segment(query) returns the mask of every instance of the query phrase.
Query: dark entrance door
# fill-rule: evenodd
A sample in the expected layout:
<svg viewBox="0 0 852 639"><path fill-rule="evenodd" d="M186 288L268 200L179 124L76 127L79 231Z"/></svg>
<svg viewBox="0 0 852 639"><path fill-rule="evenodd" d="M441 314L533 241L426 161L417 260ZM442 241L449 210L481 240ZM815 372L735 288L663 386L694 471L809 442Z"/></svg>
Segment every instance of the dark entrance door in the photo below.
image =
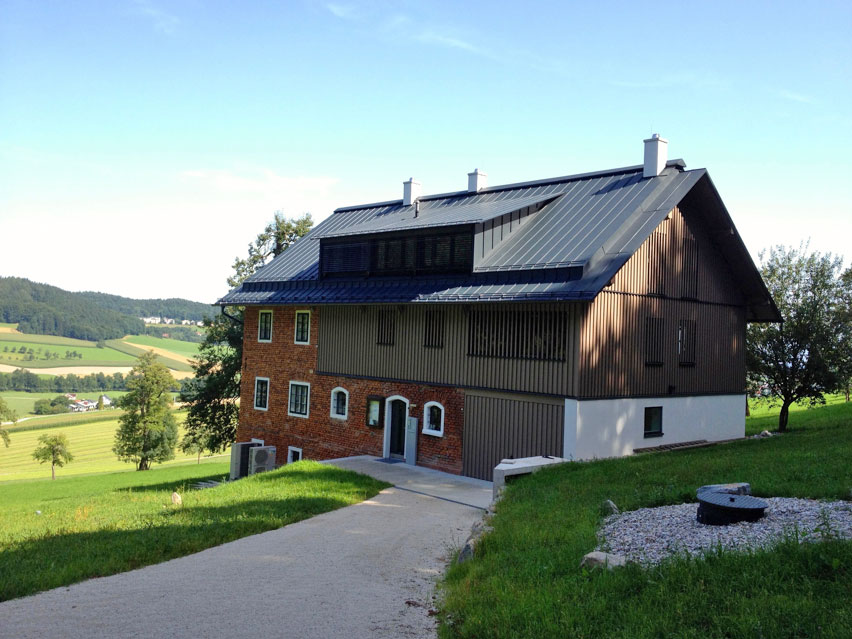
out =
<svg viewBox="0 0 852 639"><path fill-rule="evenodd" d="M391 430L390 437L390 453L392 457L404 457L406 416L407 411L405 402L401 400L391 400L390 421L390 426Z"/></svg>

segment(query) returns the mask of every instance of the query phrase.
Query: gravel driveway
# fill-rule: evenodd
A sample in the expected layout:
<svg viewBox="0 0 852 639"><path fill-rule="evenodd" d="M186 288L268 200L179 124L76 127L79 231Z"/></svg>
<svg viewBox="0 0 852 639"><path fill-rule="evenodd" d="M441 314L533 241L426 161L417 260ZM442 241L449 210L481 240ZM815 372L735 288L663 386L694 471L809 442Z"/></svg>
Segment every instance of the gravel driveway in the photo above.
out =
<svg viewBox="0 0 852 639"><path fill-rule="evenodd" d="M429 615L436 576L441 574L452 549L463 544L472 524L484 514L480 507L450 501L447 494L435 498L406 488L386 488L373 499L276 530L237 540L196 554L130 572L88 581L0 604L0 637L70 637L298 637L302 638L363 637L435 637L435 618ZM481 494L491 492L482 481ZM373 462L381 474L383 464Z"/></svg>

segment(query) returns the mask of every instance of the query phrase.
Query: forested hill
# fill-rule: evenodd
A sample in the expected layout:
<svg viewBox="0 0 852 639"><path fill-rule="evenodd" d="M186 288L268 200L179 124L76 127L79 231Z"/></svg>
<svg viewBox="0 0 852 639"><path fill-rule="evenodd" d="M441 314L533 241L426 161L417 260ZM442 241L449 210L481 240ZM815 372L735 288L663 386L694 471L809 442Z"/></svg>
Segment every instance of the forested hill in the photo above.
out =
<svg viewBox="0 0 852 639"><path fill-rule="evenodd" d="M134 317L165 317L174 319L178 322L183 320L200 321L206 317L211 317L216 314L214 308L210 305L179 298L159 299L133 299L120 296L95 292L84 292L74 294L102 308L119 312Z"/></svg>
<svg viewBox="0 0 852 639"><path fill-rule="evenodd" d="M129 334L145 334L145 325L138 317L165 313L164 308L178 310L185 304L186 314L170 316L176 319L201 319L204 314L200 309L205 309L207 315L213 315L212 309L205 305L185 300L137 300L96 293L74 293L52 286L33 282L24 278L0 277L0 322L17 323L20 331L26 333L57 335L93 341L120 338ZM141 304L139 313L125 314L103 303L101 297ZM171 306L156 306L157 303L175 304ZM192 314L187 313L192 308Z"/></svg>

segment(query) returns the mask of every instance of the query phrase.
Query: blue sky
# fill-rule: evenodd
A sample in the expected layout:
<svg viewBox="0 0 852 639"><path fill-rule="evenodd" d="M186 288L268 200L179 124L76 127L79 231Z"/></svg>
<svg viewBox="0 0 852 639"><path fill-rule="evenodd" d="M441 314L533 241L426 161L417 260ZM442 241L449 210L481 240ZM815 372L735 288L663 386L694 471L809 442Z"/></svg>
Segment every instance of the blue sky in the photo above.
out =
<svg viewBox="0 0 852 639"><path fill-rule="evenodd" d="M0 1L0 275L19 275L74 290L95 290L137 297L182 297L211 302L225 293L231 265L277 210L295 216L308 211L319 221L340 206L402 197L402 181L415 175L426 194L465 188L467 172L480 167L493 185L642 163L642 139L657 131L669 140L669 156L685 158L689 168L707 167L755 260L761 248L810 239L811 248L852 258L852 6L849 2L583 3L433 2L206 2L202 0Z"/></svg>

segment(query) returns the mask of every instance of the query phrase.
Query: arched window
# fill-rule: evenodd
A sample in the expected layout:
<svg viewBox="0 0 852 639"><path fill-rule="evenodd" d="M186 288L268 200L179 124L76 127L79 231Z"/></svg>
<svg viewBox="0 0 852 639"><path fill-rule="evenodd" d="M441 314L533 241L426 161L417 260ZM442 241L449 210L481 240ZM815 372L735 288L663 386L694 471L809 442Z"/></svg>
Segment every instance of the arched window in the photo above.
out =
<svg viewBox="0 0 852 639"><path fill-rule="evenodd" d="M443 436L444 432L444 419L445 411L443 406L437 402L431 401L426 403L424 407L423 428L423 433L435 436Z"/></svg>
<svg viewBox="0 0 852 639"><path fill-rule="evenodd" d="M341 419L348 419L348 391L341 387L335 387L331 393L331 409L330 414L332 418Z"/></svg>

